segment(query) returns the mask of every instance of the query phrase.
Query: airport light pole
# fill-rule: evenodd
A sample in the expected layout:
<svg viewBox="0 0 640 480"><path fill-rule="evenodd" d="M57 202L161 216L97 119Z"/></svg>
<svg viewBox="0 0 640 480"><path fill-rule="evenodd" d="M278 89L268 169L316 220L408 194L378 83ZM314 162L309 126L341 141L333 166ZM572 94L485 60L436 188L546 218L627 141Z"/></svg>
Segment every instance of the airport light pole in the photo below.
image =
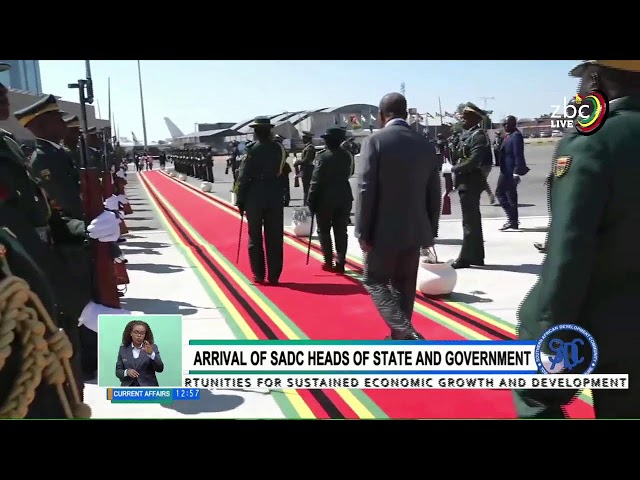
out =
<svg viewBox="0 0 640 480"><path fill-rule="evenodd" d="M144 147L146 151L148 146L146 126L145 111L144 107L143 92L142 82L141 75L141 69L140 60L137 60L138 73L139 83L140 98L141 106L143 133Z"/></svg>
<svg viewBox="0 0 640 480"><path fill-rule="evenodd" d="M487 102L490 101L494 101L495 99L495 97L478 97L484 102L483 107L484 110L487 110Z"/></svg>

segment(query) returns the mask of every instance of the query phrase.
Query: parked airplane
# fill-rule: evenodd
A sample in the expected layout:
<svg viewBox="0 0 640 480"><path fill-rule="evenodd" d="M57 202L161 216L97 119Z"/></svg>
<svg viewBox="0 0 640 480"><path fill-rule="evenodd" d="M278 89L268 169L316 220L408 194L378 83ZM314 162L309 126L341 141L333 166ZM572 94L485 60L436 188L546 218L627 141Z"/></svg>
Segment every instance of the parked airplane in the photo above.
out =
<svg viewBox="0 0 640 480"><path fill-rule="evenodd" d="M176 126L174 122L169 118L164 116L164 120L170 133L172 139L175 139L180 137L184 137L185 135L181 130L180 128Z"/></svg>
<svg viewBox="0 0 640 480"><path fill-rule="evenodd" d="M130 141L127 137L120 137L120 146L127 151L141 151L144 149L144 145L137 138L134 132L131 132L133 140L134 141ZM168 148L171 146L165 142L149 142L147 146L148 148L152 148L161 149Z"/></svg>

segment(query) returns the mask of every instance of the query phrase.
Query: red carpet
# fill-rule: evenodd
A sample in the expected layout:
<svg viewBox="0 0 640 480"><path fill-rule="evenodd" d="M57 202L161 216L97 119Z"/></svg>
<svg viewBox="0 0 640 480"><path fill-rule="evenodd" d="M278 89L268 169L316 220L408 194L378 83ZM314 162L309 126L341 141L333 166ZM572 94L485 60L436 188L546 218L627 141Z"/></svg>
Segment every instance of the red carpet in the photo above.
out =
<svg viewBox="0 0 640 480"><path fill-rule="evenodd" d="M379 339L384 337L388 332L363 287L352 279L322 272L318 261L312 259L310 266L305 264L305 254L285 243L285 266L279 287L257 287L267 297L311 339ZM420 390L373 390L365 392L390 418L515 418L511 392L491 390ZM212 205L198 194L191 194L179 183L157 172L149 172L144 175L192 227L228 259L235 260L239 220L227 211ZM426 317L416 313L414 317L415 325L427 339L464 339ZM248 278L252 278L246 250L247 233L245 224L240 262L236 267ZM573 402L571 416L590 417L591 407L581 402ZM283 338L282 333L278 331L278 337Z"/></svg>

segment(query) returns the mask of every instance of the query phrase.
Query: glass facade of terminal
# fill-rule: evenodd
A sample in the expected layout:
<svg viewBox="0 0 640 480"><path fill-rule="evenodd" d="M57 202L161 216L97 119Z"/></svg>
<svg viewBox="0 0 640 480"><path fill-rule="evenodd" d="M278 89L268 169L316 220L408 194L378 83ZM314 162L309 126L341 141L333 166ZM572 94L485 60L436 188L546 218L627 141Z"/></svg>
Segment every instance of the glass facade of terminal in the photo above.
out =
<svg viewBox="0 0 640 480"><path fill-rule="evenodd" d="M10 71L0 72L0 83L12 88L37 94L42 94L42 90L39 64L39 60L0 60L0 62L10 64L12 67Z"/></svg>

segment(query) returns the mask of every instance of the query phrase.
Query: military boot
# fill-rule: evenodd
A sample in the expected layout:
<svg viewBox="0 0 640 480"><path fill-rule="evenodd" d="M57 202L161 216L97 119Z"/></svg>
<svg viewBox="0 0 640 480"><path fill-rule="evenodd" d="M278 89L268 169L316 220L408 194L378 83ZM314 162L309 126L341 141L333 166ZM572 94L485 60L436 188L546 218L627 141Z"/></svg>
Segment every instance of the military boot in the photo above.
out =
<svg viewBox="0 0 640 480"><path fill-rule="evenodd" d="M330 235L321 235L320 238L321 247L323 255L324 261L322 268L325 271L333 271L333 251L332 240Z"/></svg>

